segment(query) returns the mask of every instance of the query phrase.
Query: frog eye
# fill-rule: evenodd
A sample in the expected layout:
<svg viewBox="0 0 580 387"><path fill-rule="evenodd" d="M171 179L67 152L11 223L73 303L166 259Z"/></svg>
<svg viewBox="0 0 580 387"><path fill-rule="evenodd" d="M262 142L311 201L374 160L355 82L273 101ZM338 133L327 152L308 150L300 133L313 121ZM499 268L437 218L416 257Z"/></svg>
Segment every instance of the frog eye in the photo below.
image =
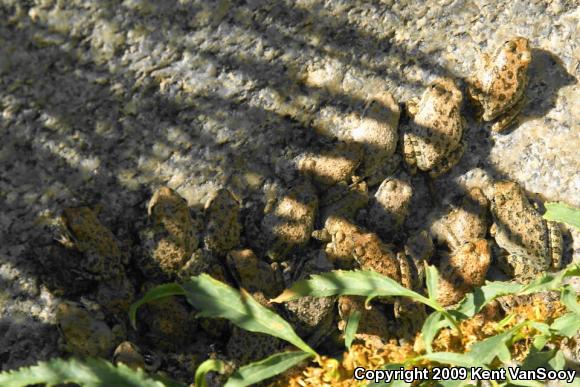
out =
<svg viewBox="0 0 580 387"><path fill-rule="evenodd" d="M504 47L506 47L509 51L514 52L516 50L516 46L515 42L509 40L504 43Z"/></svg>

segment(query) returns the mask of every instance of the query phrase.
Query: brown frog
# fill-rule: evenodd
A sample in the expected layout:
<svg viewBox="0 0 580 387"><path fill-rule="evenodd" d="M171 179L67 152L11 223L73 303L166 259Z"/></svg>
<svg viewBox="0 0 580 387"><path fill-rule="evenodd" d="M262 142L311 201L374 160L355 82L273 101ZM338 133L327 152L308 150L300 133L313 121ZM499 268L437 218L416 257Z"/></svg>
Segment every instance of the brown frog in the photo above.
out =
<svg viewBox="0 0 580 387"><path fill-rule="evenodd" d="M561 265L563 245L562 233L558 223L545 220L530 202L520 186L516 182L504 181L499 181L493 184L493 194L491 202L491 211L494 222L490 231L499 246L507 251L509 255L500 258L500 262L505 270L520 282L526 282L551 269L558 269Z"/></svg>
<svg viewBox="0 0 580 387"><path fill-rule="evenodd" d="M407 105L410 122L403 129L403 147L404 157L410 171L415 174L416 169L428 172L432 178L438 177L451 169L462 157L464 150L463 136L465 121L461 115L462 93L451 79L441 78L432 82L425 91L419 101L411 100Z"/></svg>
<svg viewBox="0 0 580 387"><path fill-rule="evenodd" d="M310 239L318 209L318 197L315 190L309 182L303 182L291 188L283 195L265 209L265 215L261 223L266 254L272 261L279 261L285 259L288 254L294 249L304 246Z"/></svg>
<svg viewBox="0 0 580 387"><path fill-rule="evenodd" d="M122 341L125 335L125 331L121 325L117 325L112 328L105 321L101 313L97 313L89 310L80 303L65 301L58 305L56 311L56 316L57 326L61 335L59 342L60 348L79 356L94 357L109 357L112 353L118 343Z"/></svg>
<svg viewBox="0 0 580 387"><path fill-rule="evenodd" d="M468 94L479 110L478 114L483 121L495 121L492 126L493 131L500 132L511 124L522 109L525 103L525 91L528 81L527 70L532 59L532 55L528 39L521 37L515 37L504 42L497 50L493 58L487 54L483 54L483 64L476 75L468 79Z"/></svg>
<svg viewBox="0 0 580 387"><path fill-rule="evenodd" d="M206 248L221 254L239 246L242 228L240 221L240 203L228 189L219 189L214 194L207 202L205 206L205 218L206 216L204 242Z"/></svg>
<svg viewBox="0 0 580 387"><path fill-rule="evenodd" d="M460 206L453 209L442 219L434 223L432 230L440 243L447 246L450 251L440 251L440 259L438 267L441 278L438 293L438 301L445 306L451 305L459 301L475 287L483 285L491 260L491 254L490 245L486 238L488 226L488 202L480 188L473 188L465 195Z"/></svg>
<svg viewBox="0 0 580 387"><path fill-rule="evenodd" d="M114 313L123 312L127 310L134 297L134 287L125 274L125 266L128 262L128 255L122 251L117 240L111 231L98 220L96 212L88 207L64 208L62 215L57 221L61 234L59 242L67 248L76 251L82 256L78 259L71 262L68 255L62 255L59 268L72 283L80 279L89 279L98 282L96 294L97 299L105 308Z"/></svg>
<svg viewBox="0 0 580 387"><path fill-rule="evenodd" d="M139 267L148 278L158 277L174 279L177 272L181 270L197 248L199 243L198 235L201 227L192 217L186 201L175 191L167 187L161 187L155 192L148 205L148 213L150 225L140 233L141 240L144 252L138 257Z"/></svg>
<svg viewBox="0 0 580 387"><path fill-rule="evenodd" d="M124 341L118 345L113 354L113 363L116 364L122 363L131 368L136 369L140 368L151 372L157 370L161 363L161 359L156 355L150 352L143 351L143 350L133 343L129 341Z"/></svg>

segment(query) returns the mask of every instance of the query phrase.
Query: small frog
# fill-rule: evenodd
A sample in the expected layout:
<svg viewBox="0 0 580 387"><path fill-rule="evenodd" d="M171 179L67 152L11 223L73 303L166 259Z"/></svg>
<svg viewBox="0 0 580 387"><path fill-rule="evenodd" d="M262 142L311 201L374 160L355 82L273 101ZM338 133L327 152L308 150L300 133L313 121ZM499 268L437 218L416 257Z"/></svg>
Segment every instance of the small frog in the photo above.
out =
<svg viewBox="0 0 580 387"><path fill-rule="evenodd" d="M159 367L161 363L161 359L156 355L150 352L144 352L135 344L129 341L124 341L118 345L113 354L113 363L116 364L122 363L131 368L136 369L140 368L150 372L156 371Z"/></svg>
<svg viewBox="0 0 580 387"><path fill-rule="evenodd" d="M198 236L200 229L200 225L196 223L192 217L186 201L172 189L167 187L161 187L155 192L148 205L148 214L151 225L144 230L140 234L144 252L139 256L139 267L146 276L150 278L159 277L173 279L178 271L184 266L198 246L199 242Z"/></svg>
<svg viewBox="0 0 580 387"><path fill-rule="evenodd" d="M283 287L280 278L269 264L257 258L251 249L245 249L243 250L233 250L228 253L226 260L228 267L240 288L243 288L252 294L259 292L269 299L276 297L282 291Z"/></svg>
<svg viewBox="0 0 580 387"><path fill-rule="evenodd" d="M187 305L179 299L174 297L168 297L148 302L140 311L138 320L143 322L142 326L146 333L146 335L156 347L165 350L174 350L185 347L192 342L196 333L199 321L195 317L195 312ZM152 286L149 284L145 284L142 290L145 291Z"/></svg>
<svg viewBox="0 0 580 387"><path fill-rule="evenodd" d="M528 81L527 69L532 59L532 54L528 39L521 37L516 37L506 41L498 49L492 59L488 54L483 54L483 63L482 67L476 75L468 79L468 95L478 108L480 118L485 121L495 120L492 126L493 131L500 132L511 124L522 109L525 103L525 91Z"/></svg>
<svg viewBox="0 0 580 387"><path fill-rule="evenodd" d="M439 264L440 280L437 292L437 300L444 306L450 306L460 301L464 296L475 288L483 285L491 262L491 251L489 242L484 239L473 240L475 241L466 242L451 253L443 252Z"/></svg>
<svg viewBox="0 0 580 387"><path fill-rule="evenodd" d="M385 179L380 185L372 200L367 212L366 221L366 225L378 234L383 238L389 238L401 228L407 216L413 193L413 188L407 175L404 174L399 177L393 177Z"/></svg>
<svg viewBox="0 0 580 387"><path fill-rule="evenodd" d="M395 154L398 140L398 125L400 114L400 108L390 93L384 91L377 93L369 98L366 105L357 128L352 131L352 137L355 143L362 145L365 149L363 162L359 168L359 173L361 177L366 179L369 186L374 186L383 180L393 172L397 167L400 161L400 157Z"/></svg>
<svg viewBox="0 0 580 387"><path fill-rule="evenodd" d="M310 239L318 209L318 197L315 190L309 182L303 182L289 189L286 194L276 200L275 204L268 206L265 210L265 215L261 223L261 229L264 235L264 243L266 247L266 254L271 260L276 261L282 260L294 249L304 246Z"/></svg>
<svg viewBox="0 0 580 387"><path fill-rule="evenodd" d="M432 231L440 243L447 246L449 251L440 251L440 259L438 267L441 278L438 293L438 301L447 307L459 301L475 287L483 285L491 260L491 251L489 242L485 239L488 227L488 207L489 203L480 188L475 187L469 190L463 199L461 205L453 209L440 220L434 223Z"/></svg>
<svg viewBox="0 0 580 387"><path fill-rule="evenodd" d="M65 208L57 221L61 233L59 242L67 248L75 250L82 254L82 259L74 262L62 262L62 269L73 272L77 277L97 280L108 279L124 271L123 265L128 264L128 256L123 253L116 238L111 231L98 220L97 213L88 207L76 207L72 208Z"/></svg>
<svg viewBox="0 0 580 387"><path fill-rule="evenodd" d="M238 246L239 246L242 229L240 221L240 203L228 189L219 189L214 194L207 202L205 206L205 214L206 220L204 242L207 249L215 251L222 254Z"/></svg>
<svg viewBox="0 0 580 387"><path fill-rule="evenodd" d="M411 119L408 125L403 129L403 144L404 158L411 172L415 173L417 168L428 173L433 178L440 176L450 170L462 157L464 150L464 144L462 140L465 124L465 120L461 115L462 93L451 79L439 78L431 83L425 91L419 101L411 100L407 105L408 113Z"/></svg>
<svg viewBox="0 0 580 387"><path fill-rule="evenodd" d="M341 296L338 300L338 311L340 320L337 328L344 332L348 320L352 313L359 312L361 315L355 338L369 344L374 348L382 348L392 334L390 330L391 323L387 317L386 311L384 310L384 306L379 303L372 303L370 308L365 307L365 297L353 296Z"/></svg>
<svg viewBox="0 0 580 387"><path fill-rule="evenodd" d="M491 211L494 222L490 231L498 245L510 254L506 257L501 257L500 262L505 270L514 276L517 281L525 283L552 268L557 270L561 265L563 245L562 233L558 223L545 220L532 205L521 188L517 183L508 181L500 181L493 184L493 196L491 202Z"/></svg>
<svg viewBox="0 0 580 387"><path fill-rule="evenodd" d="M356 219L358 211L366 207L369 201L368 187L365 181L359 181L348 186L344 181L328 189L322 197L320 203L320 220L323 225L330 216L341 217L352 220Z"/></svg>
<svg viewBox="0 0 580 387"><path fill-rule="evenodd" d="M61 335L59 342L59 346L64 350L79 356L90 357L103 357L108 358L113 352L116 345L123 340L125 333L121 325L117 325L111 329L100 314L88 310L80 303L65 301L58 305L56 311L56 316L57 326Z"/></svg>
<svg viewBox="0 0 580 387"><path fill-rule="evenodd" d="M350 181L361 161L362 157L362 149L360 145L356 144L339 142L338 144L324 147L316 153L310 153L301 155L298 161L298 170L322 187L327 186L331 186L342 181Z"/></svg>
<svg viewBox="0 0 580 387"><path fill-rule="evenodd" d="M431 230L438 242L449 247L452 251L459 248L465 243L485 238L488 230L488 211L489 203L481 189L476 187L471 189L463 198L461 204L453 209L441 219L434 222Z"/></svg>
<svg viewBox="0 0 580 387"><path fill-rule="evenodd" d="M66 259L69 255L63 255L60 264L61 276L68 277L72 284L80 279L88 279L94 281L98 281L96 295L97 299L105 308L114 313L126 311L133 299L134 293L134 287L125 274L125 266L128 262L128 255L122 251L117 240L111 231L98 220L96 212L88 207L64 208L62 215L57 221L61 234L59 242L67 248L79 252L82 257L73 261Z"/></svg>

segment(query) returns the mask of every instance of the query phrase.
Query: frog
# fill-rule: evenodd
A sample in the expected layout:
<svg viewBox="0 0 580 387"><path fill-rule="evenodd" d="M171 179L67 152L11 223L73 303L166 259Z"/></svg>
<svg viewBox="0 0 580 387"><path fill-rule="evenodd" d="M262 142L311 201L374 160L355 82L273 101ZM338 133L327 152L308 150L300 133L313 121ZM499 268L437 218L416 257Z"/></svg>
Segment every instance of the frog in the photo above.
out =
<svg viewBox="0 0 580 387"><path fill-rule="evenodd" d="M460 247L464 244L468 242L480 239L485 239L489 226L488 222L489 202L480 187L473 187L464 195L460 204L452 209L441 218L434 221L430 231L441 245L445 246L452 251Z"/></svg>
<svg viewBox="0 0 580 387"><path fill-rule="evenodd" d="M411 174L415 174L417 169L428 173L431 178L436 178L446 173L459 162L464 152L465 145L463 139L464 128L466 124L461 112L463 98L462 93L456 85L454 81L448 78L438 78L429 84L420 99L412 99L407 104L407 111L410 118L409 123L403 127L403 136L402 147L405 161Z"/></svg>
<svg viewBox="0 0 580 387"><path fill-rule="evenodd" d="M480 287L484 285L486 276L491 263L491 247L489 241L485 239L476 239L465 243L455 249L452 253L446 252L441 253L438 269L440 274L440 279L437 294L437 299L440 304L445 307L449 307L456 304L463 299L466 294L470 292L475 288Z"/></svg>
<svg viewBox="0 0 580 387"><path fill-rule="evenodd" d="M82 357L102 357L107 358L111 356L117 344L124 340L125 334L125 330L119 323L111 328L106 322L102 313L87 309L84 305L78 302L68 301L63 301L57 305L55 316L58 329L60 333L59 344L59 348L64 351L69 352Z"/></svg>
<svg viewBox="0 0 580 387"><path fill-rule="evenodd" d="M438 268L440 275L440 285L438 291L438 301L444 306L450 306L455 304L476 287L483 285L491 262L491 244L486 238L488 227L488 212L489 202L480 187L472 187L464 196L460 205L452 209L441 219L434 222L431 230L440 244L448 250L440 250Z"/></svg>
<svg viewBox="0 0 580 387"><path fill-rule="evenodd" d="M60 234L58 240L64 247L81 253L83 259L73 262L61 262L64 269L73 273L76 277L98 280L108 279L124 271L122 266L128 263L128 256L122 252L118 241L112 232L98 220L97 211L83 205L82 207L71 207L63 209L62 214L56 220Z"/></svg>
<svg viewBox="0 0 580 387"><path fill-rule="evenodd" d="M532 59L532 53L528 39L524 37L518 36L507 40L497 49L493 57L488 54L482 54L482 64L476 74L468 78L468 96L478 109L477 116L484 121L493 121L491 128L493 132L501 132L512 125L526 102L525 92L529 77L527 71Z"/></svg>
<svg viewBox="0 0 580 387"><path fill-rule="evenodd" d="M97 216L97 212L89 207L71 207L63 209L62 214L56 221L60 232L59 242L66 248L80 254L79 258L71 261L69 255L58 255L60 264L59 268L61 275L73 282L84 279L96 282L96 291L93 292L97 299L105 308L114 313L120 313L126 311L133 300L134 294L134 286L128 278L125 271L125 266L128 262L129 256L121 249L120 244L112 232L100 222Z"/></svg>
<svg viewBox="0 0 580 387"><path fill-rule="evenodd" d="M355 143L338 142L337 144L324 145L316 152L310 152L302 154L298 157L296 162L298 171L305 177L311 179L319 188L323 189L334 185L344 181L350 181L355 176L355 172L361 162L363 155L363 150L361 146Z"/></svg>
<svg viewBox="0 0 580 387"><path fill-rule="evenodd" d="M291 323L300 337L303 337L310 346L315 347L328 337L332 332L335 310L336 297L317 297L307 296L295 300L286 302L281 305L283 309L282 313L287 321ZM314 251L310 251L305 255L304 259L295 266L292 271L293 275L286 281L286 288L291 288L294 283L298 281L307 279L312 275L320 274L332 270L332 265L326 257L318 252Z"/></svg>
<svg viewBox="0 0 580 387"><path fill-rule="evenodd" d="M231 333L226 345L226 353L228 357L235 365L240 366L258 360L262 359L280 351L286 344L281 340L273 336L262 333L255 332L251 332L233 325ZM253 298L266 308L273 310L273 306L266 297L263 292L258 291L251 293Z"/></svg>
<svg viewBox="0 0 580 387"><path fill-rule="evenodd" d="M261 222L261 228L263 235L263 244L265 248L267 257L272 261L282 261L293 251L306 245L312 233L318 210L318 197L316 191L310 182L307 180L299 182L289 189L285 193L268 204L264 210L264 216Z"/></svg>
<svg viewBox="0 0 580 387"><path fill-rule="evenodd" d="M240 221L240 202L228 189L222 188L214 192L204 206L205 218L205 224L204 243L206 248L222 255L239 246L241 239L242 227Z"/></svg>
<svg viewBox="0 0 580 387"><path fill-rule="evenodd" d="M346 219L355 220L357 219L358 212L367 206L369 202L368 184L364 180L356 181L349 185L345 182L341 182L329 188L322 196L320 202L320 221L323 225L330 216L338 216Z"/></svg>
<svg viewBox="0 0 580 387"><path fill-rule="evenodd" d="M187 304L180 299L175 297L167 297L149 302L140 309L139 314L138 321L144 322L139 326L145 333L145 335L154 346L162 350L173 351L188 345L193 341L198 330L199 321L195 317L195 311ZM153 283L145 283L142 287L142 293L146 293L146 291L153 287Z"/></svg>
<svg viewBox="0 0 580 387"><path fill-rule="evenodd" d="M199 234L201 230L201 225L192 216L186 200L171 188L163 186L156 190L149 201L147 208L149 225L139 233L144 252L137 258L139 268L147 278L152 279L158 278L165 281L175 279L178 273L185 265L199 245Z"/></svg>
<svg viewBox="0 0 580 387"><path fill-rule="evenodd" d="M364 157L357 171L358 176L366 180L367 184L372 187L378 184L393 172L397 167L401 158L395 153L399 137L398 126L400 115L400 109L398 104L390 93L386 91L380 91L368 97L357 127L350 132L354 143L362 145L364 152Z"/></svg>
<svg viewBox="0 0 580 387"><path fill-rule="evenodd" d="M348 320L352 313L359 312L360 314L359 324L355 336L355 340L360 340L374 348L380 348L384 346L392 335L391 324L387 316L384 305L376 302L371 303L368 308L365 304L365 297L357 296L340 296L338 299L338 314L339 318L338 327L340 331L344 333Z"/></svg>
<svg viewBox="0 0 580 387"><path fill-rule="evenodd" d="M140 368L149 372L153 372L157 370L161 364L161 358L152 352L144 351L137 345L129 341L123 341L115 349L112 360L115 365L122 363L127 366L133 369L138 369Z"/></svg>
<svg viewBox="0 0 580 387"><path fill-rule="evenodd" d="M227 266L239 287L244 289L252 294L261 293L265 297L269 299L273 298L279 294L283 288L283 284L281 278L270 264L258 258L251 249L237 249L229 252L226 258Z"/></svg>
<svg viewBox="0 0 580 387"><path fill-rule="evenodd" d="M491 211L493 222L490 232L499 247L507 251L507 255L500 256L499 262L504 271L513 277L517 282L526 283L543 273L550 270L556 270L561 267L563 246L562 232L558 223L545 220L532 204L522 189L515 181L498 181L493 184L491 196Z"/></svg>
<svg viewBox="0 0 580 387"><path fill-rule="evenodd" d="M365 216L366 222L366 226L375 232L383 239L391 238L396 233L400 230L406 219L413 194L413 188L407 175L403 173L399 176L395 176L384 179L374 195L371 199L370 204Z"/></svg>

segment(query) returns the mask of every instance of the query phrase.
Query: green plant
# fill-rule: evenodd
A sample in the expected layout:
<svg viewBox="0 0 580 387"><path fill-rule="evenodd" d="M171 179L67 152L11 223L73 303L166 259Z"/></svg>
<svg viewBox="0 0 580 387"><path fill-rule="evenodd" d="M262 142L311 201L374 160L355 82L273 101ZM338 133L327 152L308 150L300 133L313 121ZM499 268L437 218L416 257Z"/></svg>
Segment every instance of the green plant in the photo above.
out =
<svg viewBox="0 0 580 387"><path fill-rule="evenodd" d="M553 221L562 222L566 223L573 226L578 229L580 229L580 209L573 207L563 203L555 202L549 202L545 204L547 210L544 216L545 219Z"/></svg>
<svg viewBox="0 0 580 387"><path fill-rule="evenodd" d="M561 351L546 348L546 344L558 336L570 337L580 331L580 306L572 289L562 283L565 278L580 275L580 265L575 264L556 274L548 274L527 285L501 282L490 282L470 294L454 309L446 310L437 302L438 274L434 267L427 267L427 280L428 298L403 287L389 278L373 272L359 271L335 271L313 276L309 279L298 282L271 301L282 302L306 296L358 295L367 297L367 302L376 297L408 297L435 309L425 321L421 331L427 353L406 360L400 364L386 364L383 369L397 369L402 366L420 365L429 362L469 367L478 365L484 368L498 367L496 361L504 364L511 360L510 347L531 327L535 333L530 353L523 363L523 367L536 367L540 364L559 370L565 366ZM199 312L199 316L227 319L241 328L255 332L266 333L290 342L301 350L275 354L265 359L241 367L231 375L225 385L229 387L248 386L279 374L305 360L314 357L322 364L316 352L299 337L285 320L256 301L245 291L238 291L202 273L182 284L165 284L152 289L130 308L130 320L135 326L138 307L150 301L171 296L184 296ZM510 294L529 294L547 290L560 290L560 301L569 310L550 325L533 321L523 321L501 333L473 344L467 353L433 352L432 344L439 331L445 327L451 327L459 332L460 321L469 319L495 298ZM0 374L0 385L14 387L43 383L50 385L72 382L88 386L120 385L151 386L181 386L174 381L146 375L143 370L134 370L122 365L115 366L102 359L70 360L55 359L38 365ZM195 375L196 386L204 386L207 371L224 372L224 362L211 359L199 365ZM348 319L344 343L350 348L361 316L353 313ZM439 383L445 386L463 385L460 380ZM403 386L408 384L398 380L394 385Z"/></svg>

